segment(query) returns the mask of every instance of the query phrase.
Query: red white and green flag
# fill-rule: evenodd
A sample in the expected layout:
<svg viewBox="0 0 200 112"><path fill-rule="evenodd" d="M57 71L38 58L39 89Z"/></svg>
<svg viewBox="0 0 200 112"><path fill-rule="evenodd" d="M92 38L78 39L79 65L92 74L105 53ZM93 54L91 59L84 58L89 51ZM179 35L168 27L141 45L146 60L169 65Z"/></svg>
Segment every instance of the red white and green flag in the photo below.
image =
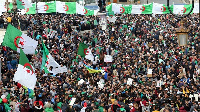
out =
<svg viewBox="0 0 200 112"><path fill-rule="evenodd" d="M6 31L3 41L2 45L5 46L9 47L13 50L19 52L20 52L20 47L24 52L26 54L35 54L35 50L38 44L39 43L35 40L29 37L25 34L23 33L19 30L10 24L9 24Z"/></svg>
<svg viewBox="0 0 200 112"><path fill-rule="evenodd" d="M42 64L41 69L45 71L45 73L53 73L53 75L55 75L59 73L67 72L66 66L61 67L53 58L49 52L49 51L43 42L42 41L43 53Z"/></svg>
<svg viewBox="0 0 200 112"><path fill-rule="evenodd" d="M157 14L169 14L170 12L167 6L163 4L155 3L153 3L153 8L152 13ZM170 8L172 11L173 13L173 6L170 6Z"/></svg>
<svg viewBox="0 0 200 112"><path fill-rule="evenodd" d="M87 16L97 15L98 10L92 10L88 9L81 5L77 3L76 4L76 10L77 8L76 13L79 14Z"/></svg>
<svg viewBox="0 0 200 112"><path fill-rule="evenodd" d="M29 8L26 8L26 14L36 14L36 4L34 3L31 4L33 5Z"/></svg>
<svg viewBox="0 0 200 112"><path fill-rule="evenodd" d="M64 2L56 1L56 12L60 13L71 14L75 14L76 12L76 2Z"/></svg>
<svg viewBox="0 0 200 112"><path fill-rule="evenodd" d="M192 4L189 4L185 5L172 5L174 6L173 9L174 9L173 12L175 14L188 14L192 8Z"/></svg>
<svg viewBox="0 0 200 112"><path fill-rule="evenodd" d="M153 3L149 4L139 5L134 5L132 6L132 10L131 14L152 14L153 4Z"/></svg>
<svg viewBox="0 0 200 112"><path fill-rule="evenodd" d="M37 6L38 10L38 13L49 13L56 12L56 2L54 1L50 2L38 2Z"/></svg>
<svg viewBox="0 0 200 112"><path fill-rule="evenodd" d="M79 55L82 57L85 57L87 53L87 50L88 46L87 45L83 43L79 43L78 54Z"/></svg>
<svg viewBox="0 0 200 112"><path fill-rule="evenodd" d="M30 4L32 3L27 0L16 0L17 4L17 8L20 9L24 9L29 8L33 5Z"/></svg>
<svg viewBox="0 0 200 112"><path fill-rule="evenodd" d="M20 49L20 57L18 67L16 72L15 73L13 81L14 79L14 81L19 83L24 86L25 86L30 89L34 90L35 85L37 80L36 76L34 72L34 68L28 60L28 59L22 49Z"/></svg>

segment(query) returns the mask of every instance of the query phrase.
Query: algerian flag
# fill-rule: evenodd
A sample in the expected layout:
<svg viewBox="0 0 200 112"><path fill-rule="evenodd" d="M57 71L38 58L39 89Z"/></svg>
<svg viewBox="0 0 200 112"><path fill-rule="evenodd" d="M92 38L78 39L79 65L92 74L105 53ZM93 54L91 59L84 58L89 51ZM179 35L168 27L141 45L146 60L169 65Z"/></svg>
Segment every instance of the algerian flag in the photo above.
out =
<svg viewBox="0 0 200 112"><path fill-rule="evenodd" d="M134 5L132 6L132 10L131 14L152 14L152 12L153 4L151 3L152 4L138 5Z"/></svg>
<svg viewBox="0 0 200 112"><path fill-rule="evenodd" d="M153 8L152 13L157 14L169 14L170 12L167 6L163 4L155 3L153 3ZM170 8L173 12L173 6L172 6Z"/></svg>
<svg viewBox="0 0 200 112"><path fill-rule="evenodd" d="M26 14L36 14L36 3L32 3L32 7L26 9Z"/></svg>
<svg viewBox="0 0 200 112"><path fill-rule="evenodd" d="M116 20L116 19L115 15L113 11L109 12L108 13L109 19L108 17L109 22L113 22L113 24Z"/></svg>
<svg viewBox="0 0 200 112"><path fill-rule="evenodd" d="M43 51L42 66L41 67L42 71L44 68L45 73L53 73L55 76L58 72L59 73L67 72L67 70L65 66L63 67L60 66L53 58L49 52L49 51L46 47L44 43L42 41ZM52 70L51 68L52 66Z"/></svg>
<svg viewBox="0 0 200 112"><path fill-rule="evenodd" d="M92 10L85 8L84 8L83 12L84 10L84 15L89 16L97 15L98 10Z"/></svg>
<svg viewBox="0 0 200 112"><path fill-rule="evenodd" d="M53 2L40 2L37 4L38 12L39 13L49 13L56 12L56 5L55 1L51 1Z"/></svg>
<svg viewBox="0 0 200 112"><path fill-rule="evenodd" d="M3 41L2 45L5 46L9 47L13 50L19 52L20 52L20 48L22 48L26 55L27 54L35 54L35 50L38 44L38 42L29 37L25 34L23 33L19 30L10 24L9 24L6 31Z"/></svg>
<svg viewBox="0 0 200 112"><path fill-rule="evenodd" d="M76 3L76 10L77 8L76 13L79 14L84 15L85 11L84 13L84 6L80 5L81 4Z"/></svg>
<svg viewBox="0 0 200 112"><path fill-rule="evenodd" d="M85 58L93 62L94 61L94 57L91 51L92 50L87 48L87 52L86 53Z"/></svg>
<svg viewBox="0 0 200 112"><path fill-rule="evenodd" d="M32 5L30 4L32 3L27 0L16 0L17 4L17 8L20 9L30 8Z"/></svg>
<svg viewBox="0 0 200 112"><path fill-rule="evenodd" d="M56 1L56 7L57 5L56 10L56 12L60 13L71 14L75 14L76 12L76 2L64 2Z"/></svg>
<svg viewBox="0 0 200 112"><path fill-rule="evenodd" d="M78 54L79 55L83 57L85 57L85 54L86 56L88 46L83 43L79 43Z"/></svg>
<svg viewBox="0 0 200 112"><path fill-rule="evenodd" d="M132 9L132 5L122 5L122 7L120 9L120 13L123 14L131 14Z"/></svg>
<svg viewBox="0 0 200 112"><path fill-rule="evenodd" d="M34 72L34 68L30 63L28 60L28 59L22 49L20 49L20 57L18 67L16 73L15 71L14 79L12 79L16 82L18 82L22 85L27 86L25 87L32 89L33 91L37 80L36 76Z"/></svg>
<svg viewBox="0 0 200 112"><path fill-rule="evenodd" d="M194 5L193 12L194 13L199 13L199 3L195 3Z"/></svg>
<svg viewBox="0 0 200 112"><path fill-rule="evenodd" d="M114 3L110 4L106 6L106 9L108 12L112 12L112 4Z"/></svg>
<svg viewBox="0 0 200 112"><path fill-rule="evenodd" d="M190 5L174 5L174 7L173 10L174 8L173 13L176 14L188 14L192 8L192 4L188 4Z"/></svg>
<svg viewBox="0 0 200 112"><path fill-rule="evenodd" d="M88 16L92 15L96 15L98 11L99 10L90 10L81 5L77 3L76 4L76 10L77 8L76 13L79 14Z"/></svg>

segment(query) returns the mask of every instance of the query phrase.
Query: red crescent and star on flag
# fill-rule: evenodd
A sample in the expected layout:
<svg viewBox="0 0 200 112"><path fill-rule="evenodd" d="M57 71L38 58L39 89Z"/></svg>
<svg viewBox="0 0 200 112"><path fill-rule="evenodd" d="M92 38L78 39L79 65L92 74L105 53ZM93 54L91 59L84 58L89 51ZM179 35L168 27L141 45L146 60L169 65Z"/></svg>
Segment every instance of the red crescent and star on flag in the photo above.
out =
<svg viewBox="0 0 200 112"><path fill-rule="evenodd" d="M83 11L85 11L84 14L87 14L88 13L87 9L84 8Z"/></svg>
<svg viewBox="0 0 200 112"><path fill-rule="evenodd" d="M63 7L65 11L68 11L69 9L68 5L64 5Z"/></svg>
<svg viewBox="0 0 200 112"><path fill-rule="evenodd" d="M124 7L120 7L120 13L124 13L125 12L125 8Z"/></svg>
<svg viewBox="0 0 200 112"><path fill-rule="evenodd" d="M19 43L22 47L24 45L24 39L22 37L19 36L15 37L14 42L14 43L17 48L20 48L17 43L17 40L20 39L19 42ZM23 49L24 48L22 48L22 49Z"/></svg>
<svg viewBox="0 0 200 112"><path fill-rule="evenodd" d="M31 76L34 72L33 72L33 69L32 66L30 65L30 63L26 63L24 64L24 69L26 66L27 70L26 71L27 71L27 73L29 73L32 72ZM28 69L27 67L29 67ZM31 68L29 69L29 68ZM30 70L31 69L31 70Z"/></svg>
<svg viewBox="0 0 200 112"><path fill-rule="evenodd" d="M145 7L143 5L142 8L139 9L143 11L141 12L145 11Z"/></svg>
<svg viewBox="0 0 200 112"><path fill-rule="evenodd" d="M49 10L49 6L48 5L44 5L44 11L45 11Z"/></svg>
<svg viewBox="0 0 200 112"><path fill-rule="evenodd" d="M164 12L166 11L166 7L162 6L161 11Z"/></svg>
<svg viewBox="0 0 200 112"><path fill-rule="evenodd" d="M183 6L183 10L180 10L184 13L185 13L187 9L184 7Z"/></svg>

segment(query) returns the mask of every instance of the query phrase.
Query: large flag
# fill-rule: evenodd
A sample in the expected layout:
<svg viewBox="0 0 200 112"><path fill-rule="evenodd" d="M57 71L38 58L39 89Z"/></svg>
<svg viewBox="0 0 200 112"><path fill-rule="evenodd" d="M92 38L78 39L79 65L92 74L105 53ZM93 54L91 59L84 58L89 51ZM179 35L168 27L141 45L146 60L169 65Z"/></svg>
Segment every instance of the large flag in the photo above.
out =
<svg viewBox="0 0 200 112"><path fill-rule="evenodd" d="M56 12L60 13L71 14L75 14L76 12L76 2L64 2L56 1Z"/></svg>
<svg viewBox="0 0 200 112"><path fill-rule="evenodd" d="M32 7L28 8L26 8L26 14L36 14L36 4L34 3L32 3Z"/></svg>
<svg viewBox="0 0 200 112"><path fill-rule="evenodd" d="M190 5L174 5L173 12L175 14L188 14L192 8L192 4L188 4Z"/></svg>
<svg viewBox="0 0 200 112"><path fill-rule="evenodd" d="M122 4L120 4L112 3L110 7L109 5L109 9L106 10L111 11L112 11L116 14L119 14L123 12L125 10L122 10Z"/></svg>
<svg viewBox="0 0 200 112"><path fill-rule="evenodd" d="M42 65L41 69L43 70L44 68L45 73L53 73L53 75L57 75L55 74L59 73L67 72L67 70L65 66L61 67L53 58L49 52L49 51L46 47L44 43L42 41L43 52Z"/></svg>
<svg viewBox="0 0 200 112"><path fill-rule="evenodd" d="M79 55L83 57L85 57L85 54L86 56L88 46L83 43L79 43L78 54Z"/></svg>
<svg viewBox="0 0 200 112"><path fill-rule="evenodd" d="M131 14L132 9L132 5L122 5L122 7L120 7L120 13L123 14Z"/></svg>
<svg viewBox="0 0 200 112"><path fill-rule="evenodd" d="M15 71L14 79L12 79L16 82L18 82L22 85L27 86L25 87L32 89L33 91L37 80L36 76L34 72L34 68L30 63L28 60L28 59L22 49L20 49L20 57L18 67L16 73Z"/></svg>
<svg viewBox="0 0 200 112"><path fill-rule="evenodd" d="M76 13L79 14L89 16L96 15L98 11L99 10L92 10L88 9L81 5L77 3L76 4L76 10L77 8Z"/></svg>
<svg viewBox="0 0 200 112"><path fill-rule="evenodd" d="M163 4L155 3L153 3L153 8L152 13L157 14L169 14L170 12L167 6ZM170 6L170 8L172 11L173 13L173 6Z"/></svg>
<svg viewBox="0 0 200 112"><path fill-rule="evenodd" d="M39 13L49 13L56 12L56 5L55 1L51 1L53 2L40 2L37 4L38 12Z"/></svg>
<svg viewBox="0 0 200 112"><path fill-rule="evenodd" d="M30 4L32 3L27 0L16 0L17 4L17 8L20 9L30 8L32 5Z"/></svg>
<svg viewBox="0 0 200 112"><path fill-rule="evenodd" d="M141 5L134 5L132 6L132 10L131 14L152 14L153 3L149 4Z"/></svg>
<svg viewBox="0 0 200 112"><path fill-rule="evenodd" d="M194 13L199 13L199 3L195 3L194 5L193 12Z"/></svg>
<svg viewBox="0 0 200 112"><path fill-rule="evenodd" d="M27 54L35 54L35 50L38 44L39 43L35 40L34 40L26 35L26 34L23 33L19 30L10 24L9 24L6 31L3 41L2 45L5 46L9 47L13 50L19 52L20 52L20 48L22 48L26 55Z"/></svg>

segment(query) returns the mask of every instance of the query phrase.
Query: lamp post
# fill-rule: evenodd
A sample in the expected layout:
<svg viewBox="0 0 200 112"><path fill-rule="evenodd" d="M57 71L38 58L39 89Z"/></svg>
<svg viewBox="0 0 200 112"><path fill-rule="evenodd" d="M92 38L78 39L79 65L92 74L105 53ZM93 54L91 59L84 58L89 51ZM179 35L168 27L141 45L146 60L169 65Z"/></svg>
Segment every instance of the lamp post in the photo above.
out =
<svg viewBox="0 0 200 112"><path fill-rule="evenodd" d="M16 0L13 1L13 5L14 17L15 17L17 10L17 5Z"/></svg>
<svg viewBox="0 0 200 112"><path fill-rule="evenodd" d="M189 15L192 11L194 7L194 0L192 0L192 8L189 13L181 16L177 15L174 14L170 8L169 4L169 0L167 0L167 5L170 12L170 14L174 15L172 16L179 18L177 19L181 19L181 25L176 31L177 36L178 38L178 42L179 46L186 46L187 44L188 35L189 29L188 29L183 26L186 20L184 19L182 19Z"/></svg>

